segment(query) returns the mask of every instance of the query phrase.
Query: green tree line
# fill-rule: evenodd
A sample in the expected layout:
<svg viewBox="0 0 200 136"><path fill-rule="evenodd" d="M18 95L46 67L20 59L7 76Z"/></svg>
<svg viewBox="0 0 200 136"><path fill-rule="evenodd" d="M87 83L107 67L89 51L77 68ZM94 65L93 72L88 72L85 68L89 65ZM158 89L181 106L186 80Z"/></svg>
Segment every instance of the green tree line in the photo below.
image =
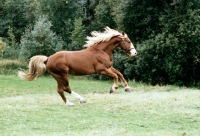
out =
<svg viewBox="0 0 200 136"><path fill-rule="evenodd" d="M86 36L93 30L102 31L105 26L121 31L125 31L136 47L138 54L135 58L131 58L123 53L120 49L116 49L113 55L114 61L114 67L121 71L127 79L141 81L150 84L172 84L188 86L199 86L200 82L199 70L200 68L200 0L58 0L0 0L0 58L18 58L22 61L26 61L31 57L38 54L50 55L60 50L80 50L84 44ZM105 78L99 76L97 78Z"/></svg>

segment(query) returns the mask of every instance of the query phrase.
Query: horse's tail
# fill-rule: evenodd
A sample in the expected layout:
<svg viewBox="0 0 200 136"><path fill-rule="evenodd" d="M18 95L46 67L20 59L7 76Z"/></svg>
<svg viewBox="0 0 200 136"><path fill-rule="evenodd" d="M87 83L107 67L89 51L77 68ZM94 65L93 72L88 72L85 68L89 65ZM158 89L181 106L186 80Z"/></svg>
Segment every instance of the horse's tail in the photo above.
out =
<svg viewBox="0 0 200 136"><path fill-rule="evenodd" d="M29 68L29 72L19 71L18 74L19 77L25 80L31 81L35 78L41 76L46 70L45 60L46 62L48 58L47 56L40 55L36 55L38 56L33 56L30 60L28 68Z"/></svg>

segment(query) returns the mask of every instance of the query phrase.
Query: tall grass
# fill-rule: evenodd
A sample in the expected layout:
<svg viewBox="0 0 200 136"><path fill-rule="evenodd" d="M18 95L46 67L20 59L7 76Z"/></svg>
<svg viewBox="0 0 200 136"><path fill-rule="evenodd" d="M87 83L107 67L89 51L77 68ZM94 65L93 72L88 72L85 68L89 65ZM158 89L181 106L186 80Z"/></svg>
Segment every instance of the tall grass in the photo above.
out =
<svg viewBox="0 0 200 136"><path fill-rule="evenodd" d="M9 59L0 59L0 75L9 75L16 74L19 69L24 68L22 69L27 68L27 64L24 63L16 59L11 60Z"/></svg>
<svg viewBox="0 0 200 136"><path fill-rule="evenodd" d="M127 94L121 86L114 94L109 94L109 89L112 85L112 82L108 81L102 81L88 80L84 78L70 78L70 84L72 89L81 95L87 100L87 104L80 104L75 98L68 94L65 94L69 100L75 104L75 107L66 107L59 95L56 92L56 81L50 77L41 77L38 79L31 82L23 81L15 76L8 76L0 75L0 133L2 136L13 135L28 136L26 135L35 136L62 136L66 135L79 136L79 135L86 136L136 136L199 136L200 128L200 90L195 89L183 88L172 86L148 86L140 83L132 82L128 82L133 89L133 92Z"/></svg>

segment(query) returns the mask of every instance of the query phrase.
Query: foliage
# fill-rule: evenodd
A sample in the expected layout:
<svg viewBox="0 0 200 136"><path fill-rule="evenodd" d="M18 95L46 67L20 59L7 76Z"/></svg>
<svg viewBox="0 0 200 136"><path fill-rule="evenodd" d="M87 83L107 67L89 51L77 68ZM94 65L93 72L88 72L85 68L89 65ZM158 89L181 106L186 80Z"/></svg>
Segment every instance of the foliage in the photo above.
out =
<svg viewBox="0 0 200 136"><path fill-rule="evenodd" d="M153 37L151 36L161 32L159 21L159 16L163 11L164 1L158 0L132 0L134 1L129 1L123 10L124 12L123 25L124 23L124 31L128 33L130 38L135 42L140 42L147 39Z"/></svg>
<svg viewBox="0 0 200 136"><path fill-rule="evenodd" d="M95 10L94 19L90 26L90 29L98 31L103 29L104 28L106 27L104 26L108 26L112 28L116 28L116 24L114 20L114 16L111 13L112 11L110 6L108 2L106 1L108 0L100 0L98 4L97 6L96 4Z"/></svg>
<svg viewBox="0 0 200 136"><path fill-rule="evenodd" d="M200 48L199 42L200 43L200 14L199 9L190 10L192 8L185 9L185 4L181 3L186 1L180 1L168 8L174 12L171 13L176 13L175 19L168 16L175 16L169 13L163 14L160 18L163 24L163 33L158 34L154 37L142 42L138 47L139 55L138 53L136 69L137 73L137 80L146 82L154 84L173 84L191 86L191 85L196 86L200 80L199 76L197 76L199 73L199 68L200 64L199 60ZM182 4L184 8L183 10L181 7L177 8L177 4ZM186 5L190 7L192 5Z"/></svg>
<svg viewBox="0 0 200 136"><path fill-rule="evenodd" d="M72 47L70 50L78 50L82 49L82 47L85 43L86 34L85 29L85 28L82 23L82 19L80 18L76 19L75 20L74 25L74 29L71 34L71 37L70 38L72 42L71 41ZM70 48L68 47L67 47L68 49Z"/></svg>
<svg viewBox="0 0 200 136"><path fill-rule="evenodd" d="M13 32L13 30L10 26L8 29L8 36L9 36L6 40L7 44L8 44L4 51L2 58L4 58L15 59L19 57L20 48L19 44L16 40L15 36Z"/></svg>
<svg viewBox="0 0 200 136"><path fill-rule="evenodd" d="M3 0L1 3L0 12L0 16L1 20L0 25L0 36L6 38L4 37L8 37L8 31L10 26L13 30L13 33L15 36L18 43L20 42L21 36L23 33L27 25L31 25L34 21L35 19L34 15L36 4L36 0L32 1L33 0Z"/></svg>
<svg viewBox="0 0 200 136"><path fill-rule="evenodd" d="M20 58L26 60L35 55L46 55L48 56L62 49L62 47L64 44L64 43L60 37L58 36L50 29L52 25L50 21L45 17L40 17L34 26L34 28L33 29L29 28L27 28L22 38L20 46L21 46Z"/></svg>
<svg viewBox="0 0 200 136"><path fill-rule="evenodd" d="M94 9L96 10L95 17L96 21L95 21L99 26L97 27L102 28L106 27L104 26L109 26L113 28L116 28L116 24L114 20L114 16L110 13L112 13L111 8L107 1L105 0L100 0L98 6Z"/></svg>
<svg viewBox="0 0 200 136"><path fill-rule="evenodd" d="M39 10L40 15L44 15L48 16L49 20L51 20L52 24L52 28L51 29L57 34L61 36L64 41L68 44L72 43L71 42L70 37L72 30L73 32L74 27L73 25L75 18L77 18L81 17L81 4L73 0L62 0L56 1L58 0L39 0L40 4Z"/></svg>
<svg viewBox="0 0 200 136"><path fill-rule="evenodd" d="M137 75L136 80L141 80L148 83L155 84L159 83L160 84L178 81L178 77L182 76L182 72L183 68L181 64L184 63L183 57L181 52L178 50L182 47L178 44L178 39L176 38L172 35L158 34L154 39L150 39L145 41L140 44L142 45L138 45L138 52L140 52L137 57L136 71Z"/></svg>
<svg viewBox="0 0 200 136"><path fill-rule="evenodd" d="M127 79L133 79L135 76L135 66L133 65L137 64L135 62L135 58L133 58L127 55L124 51L120 51L120 49L116 49L116 50L113 55L113 67L120 71L124 76Z"/></svg>
<svg viewBox="0 0 200 136"><path fill-rule="evenodd" d="M27 64L25 64L20 61L16 59L11 59L13 60L9 59L0 59L0 75L15 75L18 71L20 68L26 69L27 68Z"/></svg>
<svg viewBox="0 0 200 136"><path fill-rule="evenodd" d="M30 58L32 54L49 54L59 50L79 50L84 43L85 37L93 30L100 31L106 26L122 31L122 30L126 32L131 40L135 43L136 48L138 51L138 56L134 58L130 58L119 50L115 50L113 57L114 59L114 67L122 72L127 79L137 79L137 81L143 81L147 83L158 84L174 84L190 86L190 85L195 86L199 84L200 80L198 68L200 68L200 49L199 45L200 41L200 27L200 0L149 0L123 0L80 0L76 1L72 0L14 0L0 0L0 36L6 44L3 50L5 52L0 57L9 58L17 58L19 55L19 50L21 51L20 58L27 56L26 59ZM41 16L46 16L51 23L51 27L48 27L48 31L42 27L34 28L38 21ZM39 29L43 29L47 32L44 32L44 37L40 37L39 33ZM53 34L52 36L47 36L49 32ZM101 79L105 79L103 76L97 77ZM45 38L45 36L50 42L50 45ZM53 40L47 37L54 37ZM39 40L36 35L42 39Z"/></svg>
<svg viewBox="0 0 200 136"><path fill-rule="evenodd" d="M0 37L0 49L1 53L0 53L2 57L4 52L4 51L6 47L6 43L2 41L4 40Z"/></svg>

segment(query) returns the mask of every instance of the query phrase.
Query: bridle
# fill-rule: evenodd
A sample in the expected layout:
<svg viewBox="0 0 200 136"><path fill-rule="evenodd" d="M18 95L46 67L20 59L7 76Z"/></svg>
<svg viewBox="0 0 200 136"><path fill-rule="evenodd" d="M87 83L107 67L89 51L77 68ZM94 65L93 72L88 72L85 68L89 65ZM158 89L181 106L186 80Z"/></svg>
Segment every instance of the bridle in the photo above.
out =
<svg viewBox="0 0 200 136"><path fill-rule="evenodd" d="M124 38L122 38L122 43L120 44L124 44L126 48L125 51L126 53L132 49L136 49L131 47L129 49L125 42Z"/></svg>

